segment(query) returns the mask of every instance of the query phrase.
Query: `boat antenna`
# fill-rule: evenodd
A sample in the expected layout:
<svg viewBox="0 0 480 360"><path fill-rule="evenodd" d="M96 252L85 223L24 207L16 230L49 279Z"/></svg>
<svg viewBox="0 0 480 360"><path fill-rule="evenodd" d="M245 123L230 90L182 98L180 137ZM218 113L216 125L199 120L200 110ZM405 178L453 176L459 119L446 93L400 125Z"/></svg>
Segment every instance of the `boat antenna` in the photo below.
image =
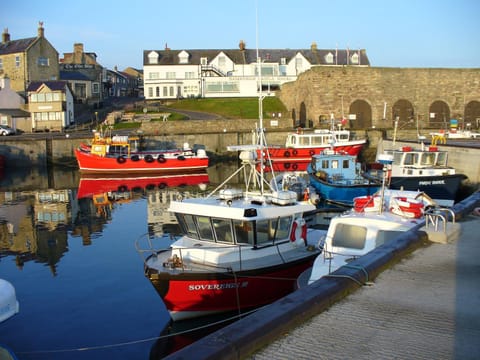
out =
<svg viewBox="0 0 480 360"><path fill-rule="evenodd" d="M259 124L258 133L260 153L260 189L262 195L264 192L264 139L263 116L263 104L262 81L262 68L261 70L262 62L259 54L258 15L258 0L256 2L256 55L257 59L258 83L258 100Z"/></svg>

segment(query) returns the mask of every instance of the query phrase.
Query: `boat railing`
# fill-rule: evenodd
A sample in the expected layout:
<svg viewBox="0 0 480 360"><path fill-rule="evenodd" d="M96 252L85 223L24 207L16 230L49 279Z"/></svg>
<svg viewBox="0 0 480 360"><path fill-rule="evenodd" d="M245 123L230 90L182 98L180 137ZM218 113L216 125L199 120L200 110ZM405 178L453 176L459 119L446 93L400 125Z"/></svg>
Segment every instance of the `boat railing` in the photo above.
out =
<svg viewBox="0 0 480 360"><path fill-rule="evenodd" d="M450 218L452 221L452 223L455 223L455 214L453 210L449 208L441 207L433 207L426 210L424 214L425 218L425 227L433 226L435 231L439 231L439 227L442 226L442 231L445 233L447 229L447 224Z"/></svg>

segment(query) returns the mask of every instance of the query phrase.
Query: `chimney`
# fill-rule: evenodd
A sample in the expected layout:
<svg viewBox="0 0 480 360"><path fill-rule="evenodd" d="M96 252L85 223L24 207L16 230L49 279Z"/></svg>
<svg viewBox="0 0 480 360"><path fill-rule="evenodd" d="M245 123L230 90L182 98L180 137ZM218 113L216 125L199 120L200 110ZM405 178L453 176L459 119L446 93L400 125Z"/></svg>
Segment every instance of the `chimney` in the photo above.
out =
<svg viewBox="0 0 480 360"><path fill-rule="evenodd" d="M39 37L43 38L44 37L44 33L43 22L41 21L39 21L38 33L38 37Z"/></svg>
<svg viewBox="0 0 480 360"><path fill-rule="evenodd" d="M242 40L240 40L239 44L239 48L242 52L243 51L245 50L245 46L246 46L244 41Z"/></svg>
<svg viewBox="0 0 480 360"><path fill-rule="evenodd" d="M8 32L8 28L5 28L3 33L2 34L2 43L5 44L9 42L10 42L10 34Z"/></svg>
<svg viewBox="0 0 480 360"><path fill-rule="evenodd" d="M317 51L317 46L316 42L312 42L311 46L311 50L313 51Z"/></svg>

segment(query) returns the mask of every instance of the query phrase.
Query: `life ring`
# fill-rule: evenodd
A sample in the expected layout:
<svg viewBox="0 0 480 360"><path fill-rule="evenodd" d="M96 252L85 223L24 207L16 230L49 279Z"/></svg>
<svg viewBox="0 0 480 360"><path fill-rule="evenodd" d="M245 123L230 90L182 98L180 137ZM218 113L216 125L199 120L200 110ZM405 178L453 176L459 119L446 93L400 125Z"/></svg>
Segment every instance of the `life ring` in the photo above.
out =
<svg viewBox="0 0 480 360"><path fill-rule="evenodd" d="M124 156L121 156L117 157L117 162L120 164L122 164L126 162L126 158Z"/></svg>
<svg viewBox="0 0 480 360"><path fill-rule="evenodd" d="M301 218L297 219L293 222L291 233L290 236L290 241L294 244L298 246L299 245L307 245L307 225L305 219Z"/></svg>
<svg viewBox="0 0 480 360"><path fill-rule="evenodd" d="M140 159L138 155L132 155L131 158L132 161L139 161Z"/></svg>
<svg viewBox="0 0 480 360"><path fill-rule="evenodd" d="M152 155L148 154L146 156L145 154L144 160L148 163L150 163L154 161L154 159Z"/></svg>
<svg viewBox="0 0 480 360"><path fill-rule="evenodd" d="M410 218L419 218L423 215L424 211L424 206L423 202L414 199L403 197L394 197L389 205L391 206L390 211L398 215Z"/></svg>
<svg viewBox="0 0 480 360"><path fill-rule="evenodd" d="M354 206L354 211L359 212L368 212L379 211L381 207L381 200L379 196L369 195L365 196L361 196L353 198Z"/></svg>
<svg viewBox="0 0 480 360"><path fill-rule="evenodd" d="M125 185L121 185L118 187L118 191L121 192L126 192L128 189L129 188Z"/></svg>
<svg viewBox="0 0 480 360"><path fill-rule="evenodd" d="M284 156L286 157L290 157L290 153L288 150L284 152Z"/></svg>
<svg viewBox="0 0 480 360"><path fill-rule="evenodd" d="M162 154L158 156L157 161L160 163L165 163L166 161L165 156L164 158L163 154Z"/></svg>

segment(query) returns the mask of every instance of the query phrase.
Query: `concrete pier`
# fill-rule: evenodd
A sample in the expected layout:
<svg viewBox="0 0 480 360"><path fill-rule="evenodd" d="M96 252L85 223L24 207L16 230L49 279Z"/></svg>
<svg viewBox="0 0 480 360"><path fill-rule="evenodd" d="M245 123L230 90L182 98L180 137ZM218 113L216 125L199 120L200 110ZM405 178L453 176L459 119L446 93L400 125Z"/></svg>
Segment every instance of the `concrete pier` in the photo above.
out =
<svg viewBox="0 0 480 360"><path fill-rule="evenodd" d="M480 205L480 191L453 207L461 230L455 226L445 241L433 242L428 240L428 231L418 229L404 233L391 247L380 247L358 260L353 267L339 270L338 274L344 276L324 278L287 296L167 357L173 359L352 359L480 359L480 237L480 216L473 213Z"/></svg>

